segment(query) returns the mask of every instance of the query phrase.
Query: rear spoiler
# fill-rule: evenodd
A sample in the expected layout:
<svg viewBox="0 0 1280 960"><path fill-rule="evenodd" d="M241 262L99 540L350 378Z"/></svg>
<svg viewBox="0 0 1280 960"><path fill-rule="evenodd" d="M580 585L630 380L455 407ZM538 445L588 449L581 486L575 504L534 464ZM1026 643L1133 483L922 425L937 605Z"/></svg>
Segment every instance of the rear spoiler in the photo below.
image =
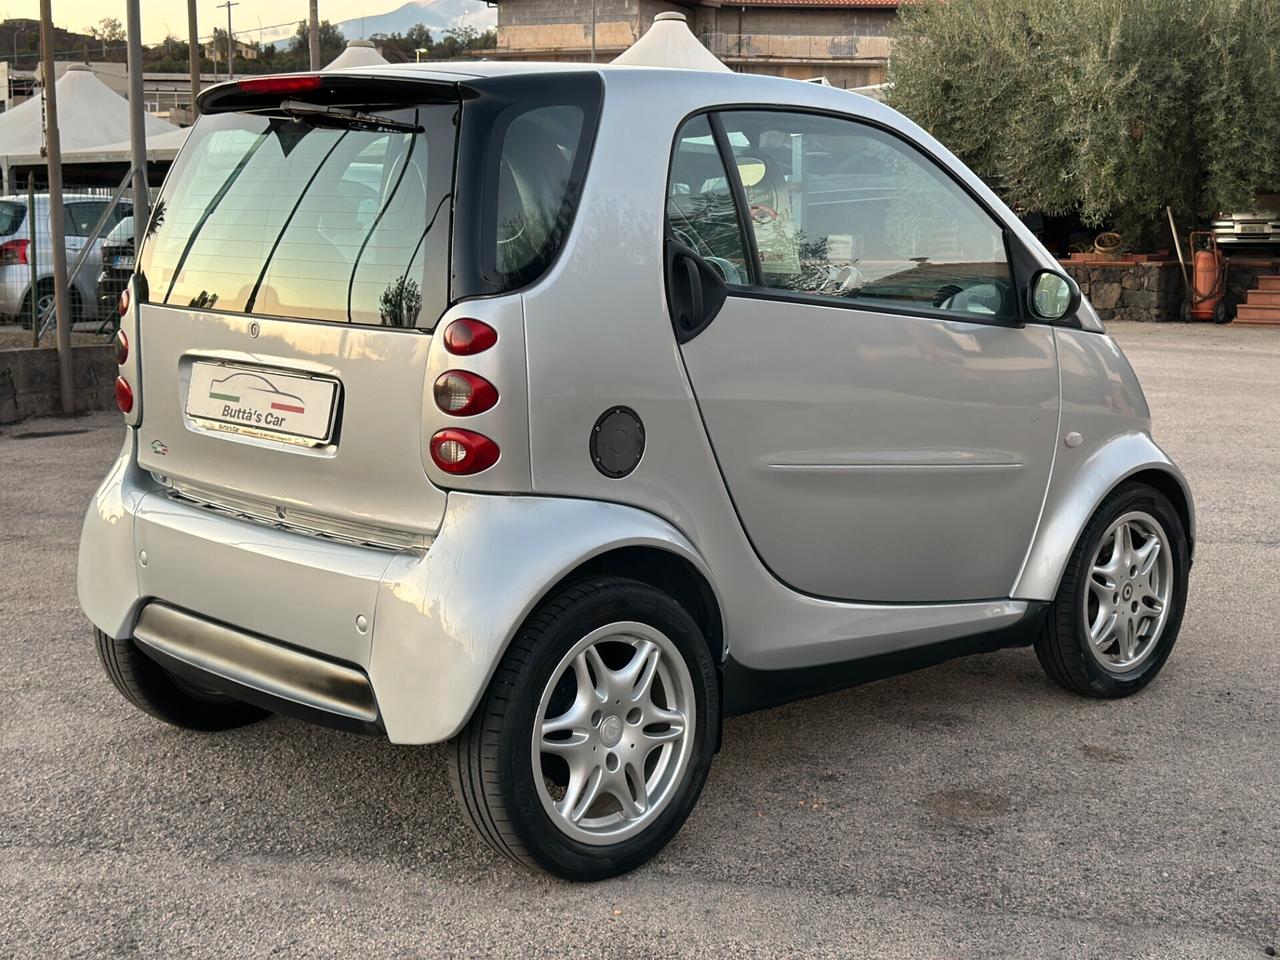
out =
<svg viewBox="0 0 1280 960"><path fill-rule="evenodd" d="M201 114L232 112L265 112L278 109L283 99L291 99L322 106L359 106L370 111L435 103L457 103L460 99L458 82L400 76L356 76L344 74L314 74L262 75L221 83L201 92L196 101Z"/></svg>

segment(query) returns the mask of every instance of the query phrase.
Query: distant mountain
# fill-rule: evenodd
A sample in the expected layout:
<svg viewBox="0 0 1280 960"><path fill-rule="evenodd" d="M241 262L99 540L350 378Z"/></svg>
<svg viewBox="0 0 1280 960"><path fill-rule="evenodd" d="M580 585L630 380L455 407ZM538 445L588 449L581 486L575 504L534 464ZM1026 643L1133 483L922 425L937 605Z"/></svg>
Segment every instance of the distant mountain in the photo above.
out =
<svg viewBox="0 0 1280 960"><path fill-rule="evenodd" d="M438 38L449 28L467 25L482 31L496 26L496 10L481 0L410 0L392 11L339 22L336 26L347 40L370 38L380 34L405 33L416 24L423 24ZM268 30L263 43L277 45L290 40L295 32L293 27L281 28L274 37ZM251 37L253 31L241 31Z"/></svg>
<svg viewBox="0 0 1280 960"><path fill-rule="evenodd" d="M496 10L480 0L410 0L393 11L345 21L336 25L348 40L372 37L376 34L405 33L412 27L420 23L438 35L448 28L469 25L481 31L496 26Z"/></svg>

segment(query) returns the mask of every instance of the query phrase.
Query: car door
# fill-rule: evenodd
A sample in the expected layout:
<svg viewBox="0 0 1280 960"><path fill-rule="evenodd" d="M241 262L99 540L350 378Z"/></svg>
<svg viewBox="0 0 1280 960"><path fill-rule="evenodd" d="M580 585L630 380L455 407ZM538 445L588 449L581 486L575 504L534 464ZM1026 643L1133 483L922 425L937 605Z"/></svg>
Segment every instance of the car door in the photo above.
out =
<svg viewBox="0 0 1280 960"><path fill-rule="evenodd" d="M745 531L762 563L792 588L816 596L882 602L943 602L1007 597L1030 545L1050 475L1057 432L1059 389L1053 330L1025 320L1005 232L999 222L931 157L891 132L848 118L768 110L738 110L689 119L677 137L668 200L669 240L691 247L727 279L729 297L713 322L680 348L718 464Z"/></svg>

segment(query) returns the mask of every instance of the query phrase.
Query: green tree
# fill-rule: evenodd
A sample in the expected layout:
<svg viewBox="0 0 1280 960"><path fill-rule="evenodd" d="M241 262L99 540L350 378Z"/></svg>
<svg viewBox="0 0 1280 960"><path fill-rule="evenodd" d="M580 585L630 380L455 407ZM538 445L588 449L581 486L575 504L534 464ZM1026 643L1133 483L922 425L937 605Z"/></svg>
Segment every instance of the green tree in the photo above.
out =
<svg viewBox="0 0 1280 960"><path fill-rule="evenodd" d="M1273 109L1280 91L1280 5L1270 0L926 0L901 8L890 71L890 102L930 131L1012 203L1049 214L1078 214L1088 225L1115 225L1133 246L1164 238L1164 208L1171 205L1184 222L1225 209L1248 207L1254 195L1280 186L1280 118Z"/></svg>

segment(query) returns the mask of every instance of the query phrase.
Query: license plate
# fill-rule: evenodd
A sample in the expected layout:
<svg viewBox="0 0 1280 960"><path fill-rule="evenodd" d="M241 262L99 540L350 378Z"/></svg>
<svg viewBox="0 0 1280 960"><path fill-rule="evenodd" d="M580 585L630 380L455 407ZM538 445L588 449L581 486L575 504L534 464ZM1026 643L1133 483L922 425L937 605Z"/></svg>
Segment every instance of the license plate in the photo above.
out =
<svg viewBox="0 0 1280 960"><path fill-rule="evenodd" d="M124 270L133 271L135 264L135 258L131 255L118 255L113 257L112 264L112 268L118 270Z"/></svg>
<svg viewBox="0 0 1280 960"><path fill-rule="evenodd" d="M334 380L286 374L271 369L230 366L197 360L192 365L186 405L187 415L214 429L260 436L295 443L319 445L331 438L337 385Z"/></svg>
<svg viewBox="0 0 1280 960"><path fill-rule="evenodd" d="M1269 225L1257 223L1243 223L1235 225L1237 233L1244 234L1258 235L1270 233Z"/></svg>

